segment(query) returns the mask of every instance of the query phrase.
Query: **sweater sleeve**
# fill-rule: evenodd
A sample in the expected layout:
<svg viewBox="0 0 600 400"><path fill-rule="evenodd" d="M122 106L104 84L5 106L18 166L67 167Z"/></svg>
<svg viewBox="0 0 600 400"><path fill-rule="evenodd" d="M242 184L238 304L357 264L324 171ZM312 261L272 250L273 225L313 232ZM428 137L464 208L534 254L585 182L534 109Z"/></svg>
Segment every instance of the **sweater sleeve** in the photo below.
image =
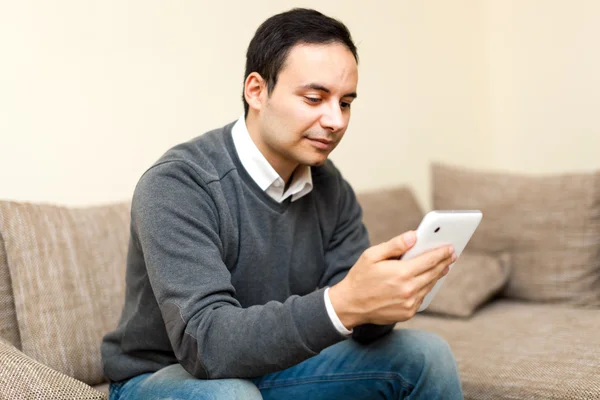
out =
<svg viewBox="0 0 600 400"><path fill-rule="evenodd" d="M219 210L212 199L209 190L192 168L182 161L170 161L156 166L145 173L136 187L132 205L132 225L143 255L150 283L160 309L171 345L178 360L189 373L201 379L255 377L290 367L318 353L325 348L344 339L333 326L326 311L323 289L301 296L292 296L282 303L273 301L263 305L242 308L236 298L229 271L223 261L224 245L219 236Z"/></svg>
<svg viewBox="0 0 600 400"><path fill-rule="evenodd" d="M339 187L338 218L334 233L326 250L326 260L327 268L322 278L321 287L334 285L342 280L361 255L370 245L367 231L362 221L362 210L351 187L339 174ZM394 324L386 325L365 324L353 328L352 338L361 343L366 344L388 333L394 328Z"/></svg>

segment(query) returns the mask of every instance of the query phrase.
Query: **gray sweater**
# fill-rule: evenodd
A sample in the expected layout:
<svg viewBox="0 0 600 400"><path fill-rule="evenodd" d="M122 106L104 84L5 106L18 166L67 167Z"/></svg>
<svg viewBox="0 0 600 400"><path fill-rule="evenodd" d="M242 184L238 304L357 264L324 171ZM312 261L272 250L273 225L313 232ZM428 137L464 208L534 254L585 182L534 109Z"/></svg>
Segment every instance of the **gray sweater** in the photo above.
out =
<svg viewBox="0 0 600 400"><path fill-rule="evenodd" d="M131 233L127 261L125 305L117 329L105 336L101 347L105 375L112 381L119 381L178 362L191 374L202 379L255 377L290 367L345 339L334 327L326 312L323 289L340 281L369 244L367 232L361 220L361 210L351 188L331 162L312 168L313 192L295 201L276 202L259 188L242 166L236 153L229 124L171 149L144 173L135 189L131 213ZM354 339L367 342L389 331L391 326L364 325L354 329Z"/></svg>

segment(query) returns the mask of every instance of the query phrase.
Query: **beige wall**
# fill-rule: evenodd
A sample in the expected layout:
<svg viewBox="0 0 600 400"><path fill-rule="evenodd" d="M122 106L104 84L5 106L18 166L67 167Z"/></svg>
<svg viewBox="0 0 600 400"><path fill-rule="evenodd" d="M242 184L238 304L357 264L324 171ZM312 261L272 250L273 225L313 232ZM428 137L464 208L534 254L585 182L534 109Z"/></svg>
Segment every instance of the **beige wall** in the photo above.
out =
<svg viewBox="0 0 600 400"><path fill-rule="evenodd" d="M600 2L593 0L520 0L516 1L486 1L483 14L485 42L483 54L487 88L485 119L485 130L494 153L489 165L500 168L537 173L551 173L565 171L600 169L600 26Z"/></svg>
<svg viewBox="0 0 600 400"><path fill-rule="evenodd" d="M407 183L414 187L425 206L429 197L428 164L433 159L474 167L505 168L534 172L600 168L595 153L600 147L599 123L593 112L599 109L599 52L594 50L599 33L600 1L479 1L471 0L344 2L329 0L296 2L290 1L218 2L196 1L52 1L0 2L0 198L78 204L90 204L129 198L139 175L170 146L237 118L242 112L240 97L246 47L256 27L268 16L295 6L312 6L345 22L352 32L361 56L359 90L348 135L332 157L357 190Z"/></svg>

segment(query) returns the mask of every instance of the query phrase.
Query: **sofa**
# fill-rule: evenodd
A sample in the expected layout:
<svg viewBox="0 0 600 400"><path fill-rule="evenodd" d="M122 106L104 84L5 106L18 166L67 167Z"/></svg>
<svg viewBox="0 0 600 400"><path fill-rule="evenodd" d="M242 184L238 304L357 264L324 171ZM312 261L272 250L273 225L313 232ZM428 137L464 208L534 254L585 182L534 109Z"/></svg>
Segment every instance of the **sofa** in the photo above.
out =
<svg viewBox="0 0 600 400"><path fill-rule="evenodd" d="M408 321L397 324L396 329L422 329L436 332L448 342L456 356L466 399L600 399L600 197L600 172L538 176L475 170L434 163L431 170L434 209L481 209L484 215L482 223L427 310ZM108 386L102 373L99 349L102 336L117 325L124 297L125 264L129 231L129 202L81 208L0 200L0 399L106 399ZM397 187L358 193L364 219L373 244L382 242L404 231L416 228L424 213L409 187Z"/></svg>

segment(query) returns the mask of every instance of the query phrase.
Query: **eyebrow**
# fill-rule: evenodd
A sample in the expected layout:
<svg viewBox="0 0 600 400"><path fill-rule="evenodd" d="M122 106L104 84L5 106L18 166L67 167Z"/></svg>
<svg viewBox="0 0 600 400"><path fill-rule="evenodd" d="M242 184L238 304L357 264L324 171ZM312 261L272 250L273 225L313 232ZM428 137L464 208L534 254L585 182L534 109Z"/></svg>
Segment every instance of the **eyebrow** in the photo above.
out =
<svg viewBox="0 0 600 400"><path fill-rule="evenodd" d="M328 94L332 92L329 89L322 85L314 83L303 85L299 87L302 89L310 89L324 92ZM356 92L352 92L350 93L345 94L341 97L346 97L357 98L357 94Z"/></svg>

